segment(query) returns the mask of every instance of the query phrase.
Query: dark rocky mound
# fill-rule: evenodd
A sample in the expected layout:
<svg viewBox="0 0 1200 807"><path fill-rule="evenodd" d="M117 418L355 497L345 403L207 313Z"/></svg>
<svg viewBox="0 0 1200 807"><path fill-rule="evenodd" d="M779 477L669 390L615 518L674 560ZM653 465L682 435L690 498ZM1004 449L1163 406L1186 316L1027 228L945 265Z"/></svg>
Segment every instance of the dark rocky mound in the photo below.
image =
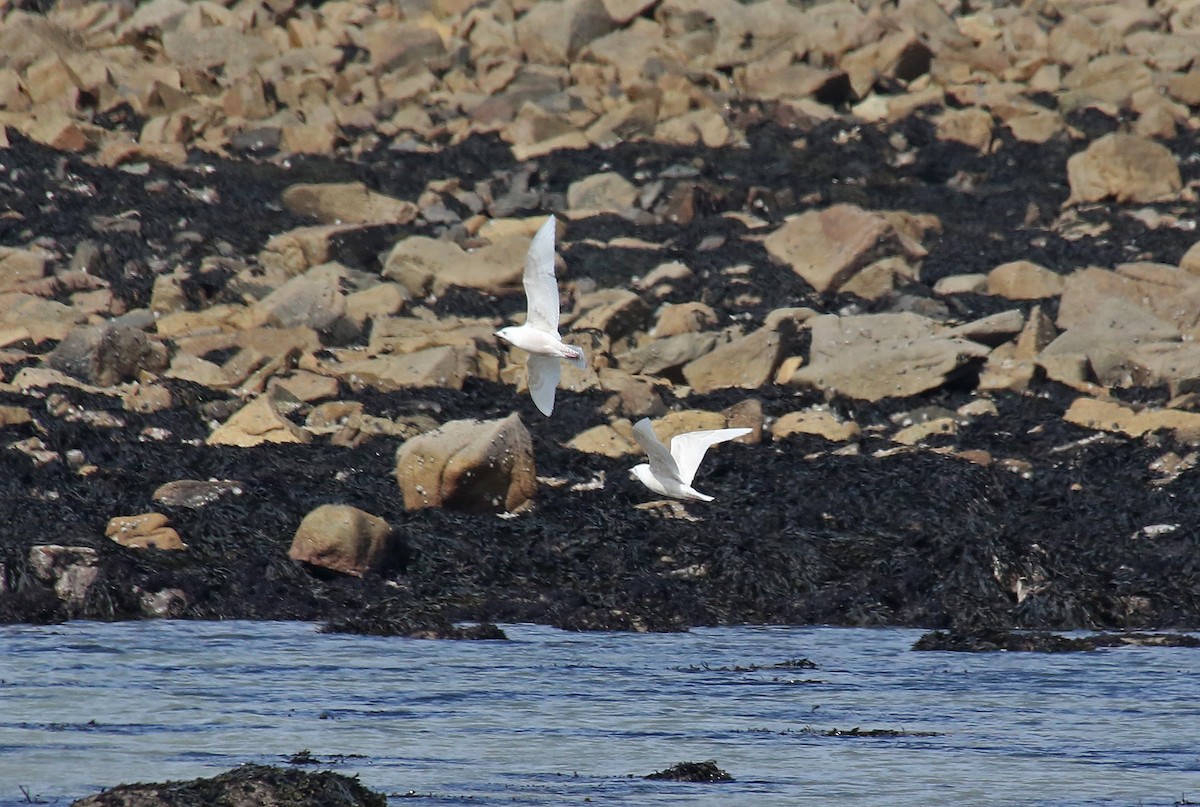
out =
<svg viewBox="0 0 1200 807"><path fill-rule="evenodd" d="M328 771L312 772L258 765L245 765L215 777L173 782L122 785L74 802L73 807L386 807L387 801L384 795L370 791L353 778Z"/></svg>
<svg viewBox="0 0 1200 807"><path fill-rule="evenodd" d="M1004 630L989 630L962 633L935 631L924 634L913 646L913 650L972 652L1018 651L1047 653L1088 651L1109 647L1200 647L1200 639L1186 634L1102 633L1079 637L1066 637L1041 631L1027 632L1016 632Z"/></svg>
<svg viewBox="0 0 1200 807"><path fill-rule="evenodd" d="M645 779L650 780L711 783L718 782L731 782L735 780L729 773L719 768L713 760L701 762L681 762L664 770L645 775Z"/></svg>

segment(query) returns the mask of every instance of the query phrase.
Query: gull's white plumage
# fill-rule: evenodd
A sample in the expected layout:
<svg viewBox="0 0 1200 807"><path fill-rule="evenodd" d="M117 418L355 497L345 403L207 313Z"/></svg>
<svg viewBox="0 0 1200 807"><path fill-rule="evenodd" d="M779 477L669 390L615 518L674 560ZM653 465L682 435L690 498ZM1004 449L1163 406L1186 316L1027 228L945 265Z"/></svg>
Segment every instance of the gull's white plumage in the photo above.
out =
<svg viewBox="0 0 1200 807"><path fill-rule="evenodd" d="M561 373L560 359L565 359L582 368L587 368L587 360L581 348L563 343L559 333L559 304L558 287L555 275L555 241L556 219L551 215L535 234L526 256L523 281L527 297L527 317L524 325L502 328L496 335L513 345L529 352L527 367L530 394L539 410L549 417L553 410L555 393Z"/></svg>
<svg viewBox="0 0 1200 807"><path fill-rule="evenodd" d="M676 498L712 501L713 497L696 491L691 484L708 449L713 445L734 439L750 432L750 428L740 428L697 431L680 434L672 438L669 449L656 437L649 419L643 418L633 426L634 437L647 454L649 462L635 466L630 473L644 485L655 493Z"/></svg>

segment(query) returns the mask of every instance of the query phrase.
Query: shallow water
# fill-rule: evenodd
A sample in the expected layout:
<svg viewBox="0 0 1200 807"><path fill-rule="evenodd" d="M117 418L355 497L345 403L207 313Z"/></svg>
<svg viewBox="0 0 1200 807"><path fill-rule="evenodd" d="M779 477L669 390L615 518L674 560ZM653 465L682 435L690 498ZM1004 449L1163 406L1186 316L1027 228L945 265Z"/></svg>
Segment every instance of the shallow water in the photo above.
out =
<svg viewBox="0 0 1200 807"><path fill-rule="evenodd" d="M857 804L1170 805L1185 796L1200 803L1200 650L1123 648L1084 654L956 654L909 651L921 631L773 627L704 629L670 635L578 634L529 625L505 626L509 642L455 642L321 635L308 623L164 622L0 627L0 806L27 804L27 796L58 805L120 783L212 776L245 762L282 764L303 748L338 772L358 774L364 785L410 803L557 804L591 799L612 804ZM701 785L647 781L641 776L683 761L714 760L738 781ZM859 728L907 731L900 737L826 736L826 730ZM764 668L804 657L817 669Z"/></svg>

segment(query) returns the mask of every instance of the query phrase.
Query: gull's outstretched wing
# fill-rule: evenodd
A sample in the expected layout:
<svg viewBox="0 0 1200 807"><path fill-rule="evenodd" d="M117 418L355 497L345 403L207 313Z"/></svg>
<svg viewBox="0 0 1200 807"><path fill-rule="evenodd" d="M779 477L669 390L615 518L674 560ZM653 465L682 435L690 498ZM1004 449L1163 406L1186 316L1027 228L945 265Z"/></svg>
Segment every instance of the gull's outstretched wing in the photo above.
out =
<svg viewBox="0 0 1200 807"><path fill-rule="evenodd" d="M528 384L530 394L535 404L544 415L550 416L553 410L556 390L561 372L560 358L540 355L531 353L527 360Z"/></svg>
<svg viewBox="0 0 1200 807"><path fill-rule="evenodd" d="M678 466L680 477L684 484L690 485L709 447L716 444L737 438L753 430L747 428L736 428L732 429L704 430L676 435L671 441L670 452Z"/></svg>
<svg viewBox="0 0 1200 807"><path fill-rule="evenodd" d="M681 481L679 470L675 459L665 445L658 439L653 430L649 419L643 418L633 426L633 433L636 440L646 453L649 459L650 470L660 481L673 480L677 482Z"/></svg>
<svg viewBox="0 0 1200 807"><path fill-rule="evenodd" d="M555 273L555 241L556 219L552 214L539 229L532 240L526 257L523 281L527 297L528 314L526 324L537 329L557 334L559 325L559 296Z"/></svg>

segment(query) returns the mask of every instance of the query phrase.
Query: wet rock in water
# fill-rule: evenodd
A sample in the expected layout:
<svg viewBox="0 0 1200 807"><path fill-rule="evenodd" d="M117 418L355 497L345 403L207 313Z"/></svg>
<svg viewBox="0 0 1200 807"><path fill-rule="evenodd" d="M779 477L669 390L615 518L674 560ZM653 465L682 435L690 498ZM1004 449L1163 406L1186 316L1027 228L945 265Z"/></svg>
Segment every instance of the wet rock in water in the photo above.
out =
<svg viewBox="0 0 1200 807"><path fill-rule="evenodd" d="M451 421L435 430L408 440L397 450L396 474L406 509L413 510L428 507L441 507L478 512L511 511L530 500L536 492L536 474L530 435L518 416L514 414L502 419L490 421L465 420Z"/></svg>
<svg viewBox="0 0 1200 807"><path fill-rule="evenodd" d="M387 801L384 795L368 790L358 779L329 771L312 772L261 765L244 765L217 776L192 780L121 785L73 802L71 807L195 807L199 805L223 805L227 807L386 807Z"/></svg>
<svg viewBox="0 0 1200 807"><path fill-rule="evenodd" d="M1029 652L1075 652L1095 650L1101 648L1137 647L1200 647L1200 638L1178 633L1150 634L1136 632L1122 633L1099 633L1077 637L1067 637L1039 631L1019 632L996 629L965 632L932 631L921 636L911 649L919 650L970 652L1024 651Z"/></svg>
<svg viewBox="0 0 1200 807"><path fill-rule="evenodd" d="M386 520L351 506L330 504L320 506L306 515L297 529L288 553L289 558L317 567L359 576L371 572L381 573L403 560L405 548Z"/></svg>
<svg viewBox="0 0 1200 807"><path fill-rule="evenodd" d="M488 622L472 624L461 624L452 622L444 615L417 608L410 608L401 603L384 600L356 613L329 621L320 628L321 633L395 637L432 640L507 640L506 634L495 624Z"/></svg>
<svg viewBox="0 0 1200 807"><path fill-rule="evenodd" d="M715 762L710 760L703 762L682 762L661 771L655 772L642 777L649 780L708 783L736 781L729 773L719 768Z"/></svg>

